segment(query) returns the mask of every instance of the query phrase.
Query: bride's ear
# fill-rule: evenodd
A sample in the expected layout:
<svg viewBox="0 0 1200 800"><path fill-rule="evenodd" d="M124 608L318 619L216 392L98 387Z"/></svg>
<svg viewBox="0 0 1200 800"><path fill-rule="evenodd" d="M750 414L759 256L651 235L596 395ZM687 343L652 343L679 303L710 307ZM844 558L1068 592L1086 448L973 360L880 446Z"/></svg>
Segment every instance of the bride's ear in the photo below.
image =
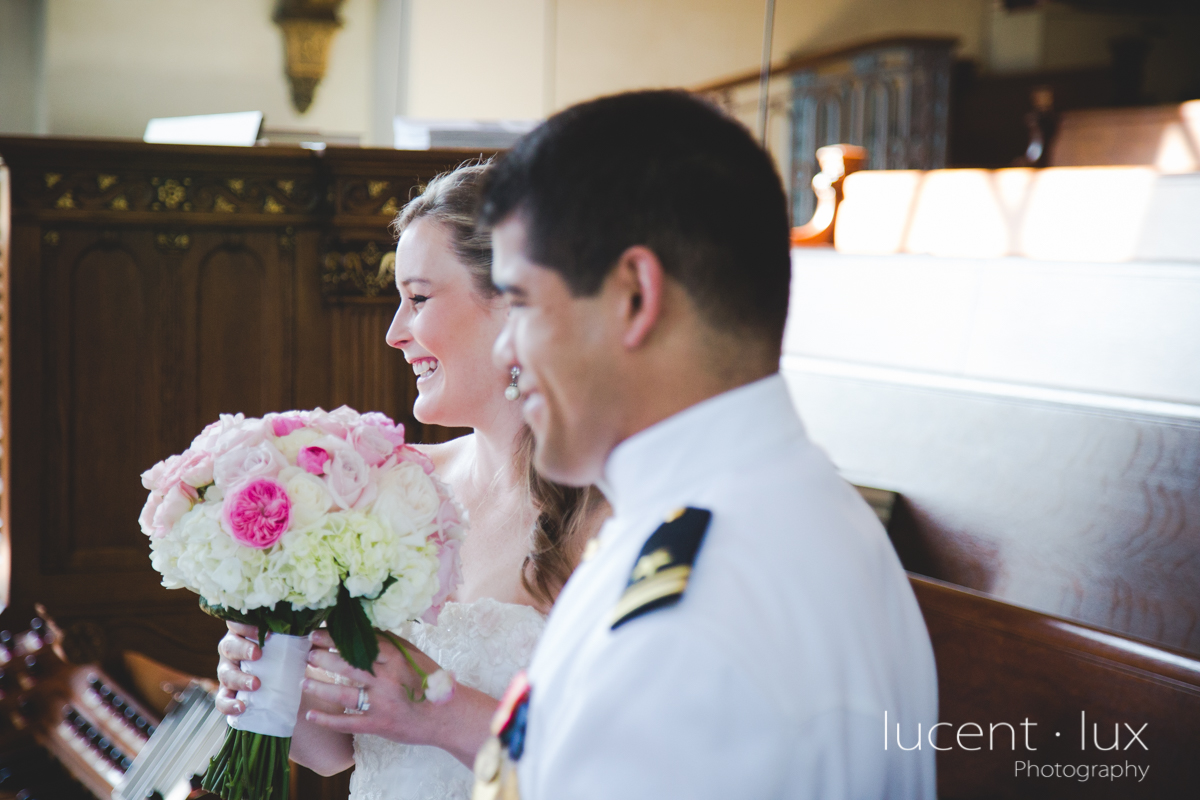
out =
<svg viewBox="0 0 1200 800"><path fill-rule="evenodd" d="M642 345L662 314L662 302L665 274L661 263L656 254L645 246L638 245L629 248L622 253L609 279L613 284L611 288L617 292L620 303L621 323L623 328L622 343L627 349L636 349Z"/></svg>

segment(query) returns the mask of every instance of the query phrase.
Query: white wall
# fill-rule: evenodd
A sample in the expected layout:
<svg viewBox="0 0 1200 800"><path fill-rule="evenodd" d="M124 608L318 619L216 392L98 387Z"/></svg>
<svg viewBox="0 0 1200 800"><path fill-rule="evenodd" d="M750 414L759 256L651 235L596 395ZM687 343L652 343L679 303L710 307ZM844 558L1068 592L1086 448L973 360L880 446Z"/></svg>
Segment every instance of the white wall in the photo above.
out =
<svg viewBox="0 0 1200 800"><path fill-rule="evenodd" d="M394 113L430 118L534 119L582 99L633 88L692 85L755 67L759 64L765 3L752 0L346 0L341 12L345 27L335 36L328 73L309 112L299 116L291 107L283 66L282 36L271 20L275 0L44 0L48 3L47 80L50 131L57 134L139 136L149 117L262 109L270 126L361 134L370 143L389 143L388 122ZM773 52L777 60L796 50L822 49L877 35L920 33L959 36L967 56L979 53L984 0L778 0Z"/></svg>
<svg viewBox="0 0 1200 800"><path fill-rule="evenodd" d="M48 0L46 88L50 131L55 134L140 137L148 119L154 117L262 109L267 125L363 134L368 128L374 0L347 0L341 12L344 25L333 40L328 73L316 91L312 107L302 117L293 110L285 74L282 34L272 21L273 0Z"/></svg>
<svg viewBox="0 0 1200 800"><path fill-rule="evenodd" d="M139 136L150 117L257 109L265 112L268 126L362 135L366 143L388 144L392 116L511 119L540 117L579 100L633 88L695 85L758 67L765 0L346 0L342 9L343 29L335 35L328 72L308 113L299 116L291 107L280 30L270 21L276 0L4 0L4 12L22 3L46 6L45 93L49 131L56 134ZM998 11L993 0L777 0L773 57L829 49L868 38L905 34L957 36L960 55L980 60L985 70L1018 71L1093 65L1107 61L1107 36L1141 24L1141 20L1082 14L1055 6L1028 12ZM1194 37L1168 30L1156 42L1148 69L1164 85L1163 100L1199 71ZM0 25L0 71L13 55L11 26ZM0 129L14 116L6 96L0 88Z"/></svg>
<svg viewBox="0 0 1200 800"><path fill-rule="evenodd" d="M412 0L409 73L408 114L415 117L436 118L526 119L544 117L548 0Z"/></svg>
<svg viewBox="0 0 1200 800"><path fill-rule="evenodd" d="M47 129L44 84L44 52L45 0L1 0L0 5L0 134L22 134L45 133Z"/></svg>
<svg viewBox="0 0 1200 800"><path fill-rule="evenodd" d="M552 0L558 9L555 107L562 107L586 98L632 88L695 85L760 66L766 2L748 0ZM825 50L869 38L900 34L943 35L958 37L963 56L978 56L988 0L777 0L772 55L778 61L793 53Z"/></svg>

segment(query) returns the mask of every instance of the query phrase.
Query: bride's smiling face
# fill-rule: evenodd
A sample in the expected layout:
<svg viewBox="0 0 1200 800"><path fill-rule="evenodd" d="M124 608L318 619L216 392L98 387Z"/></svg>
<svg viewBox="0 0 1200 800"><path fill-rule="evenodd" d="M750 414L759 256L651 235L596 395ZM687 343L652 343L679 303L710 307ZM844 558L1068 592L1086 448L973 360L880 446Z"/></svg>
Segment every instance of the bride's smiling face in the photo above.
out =
<svg viewBox="0 0 1200 800"><path fill-rule="evenodd" d="M385 339L390 346L401 350L417 376L418 397L413 408L414 416L423 423L451 426L474 427L495 414L497 405L506 402L502 396L509 379L491 360L491 347L504 324L507 306L503 299L481 297L468 270L454 254L449 228L432 217L420 217L406 228L397 245L396 280L401 302Z"/></svg>

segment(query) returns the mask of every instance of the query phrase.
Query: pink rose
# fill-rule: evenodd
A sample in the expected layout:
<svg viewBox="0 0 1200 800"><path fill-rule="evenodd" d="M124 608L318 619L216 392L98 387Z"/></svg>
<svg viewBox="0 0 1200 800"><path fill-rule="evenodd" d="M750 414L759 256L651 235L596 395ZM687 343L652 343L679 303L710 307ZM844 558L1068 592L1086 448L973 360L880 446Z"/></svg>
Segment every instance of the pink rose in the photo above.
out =
<svg viewBox="0 0 1200 800"><path fill-rule="evenodd" d="M213 474L214 460L212 455L198 450L189 449L182 454L168 459L170 466L160 486L165 490L178 483L184 483L191 487L198 488L205 486L213 482Z"/></svg>
<svg viewBox="0 0 1200 800"><path fill-rule="evenodd" d="M217 457L213 469L215 483L224 490L228 491L257 478L265 478L274 479L284 467L288 466L287 460L272 443L264 441L260 441L252 446L241 446Z"/></svg>
<svg viewBox="0 0 1200 800"><path fill-rule="evenodd" d="M393 452L395 445L390 437L385 433L383 429L372 425L360 425L350 432L348 441L351 445L363 458L369 466L380 466Z"/></svg>
<svg viewBox="0 0 1200 800"><path fill-rule="evenodd" d="M166 493L161 503L154 512L153 521L156 536L166 535L185 513L191 509L195 498L188 496L178 484Z"/></svg>
<svg viewBox="0 0 1200 800"><path fill-rule="evenodd" d="M192 452L190 450L180 455L173 455L159 462L141 474L142 485L149 490L156 490L164 494L170 487L179 482L180 478L181 467L185 461L186 454Z"/></svg>
<svg viewBox="0 0 1200 800"><path fill-rule="evenodd" d="M282 414L269 414L264 417L264 425L269 425L274 437L283 437L307 424L302 413L293 411Z"/></svg>
<svg viewBox="0 0 1200 800"><path fill-rule="evenodd" d="M405 429L403 424L396 423L384 414L377 412L369 412L361 416L360 421L361 425L368 425L379 430L392 444L394 448L404 444Z"/></svg>
<svg viewBox="0 0 1200 800"><path fill-rule="evenodd" d="M312 412L309 425L324 433L345 440L349 434L350 430L359 424L360 415L354 410L344 405L330 413L317 409Z"/></svg>
<svg viewBox="0 0 1200 800"><path fill-rule="evenodd" d="M461 582L461 564L459 556L460 541L455 538L449 538L440 543L438 556L439 562L438 578L439 582L439 588L432 600L430 608L422 615L421 620L426 623L436 625L441 610L451 595Z"/></svg>
<svg viewBox="0 0 1200 800"><path fill-rule="evenodd" d="M321 447L317 446L311 446L300 449L297 458L297 465L313 475L321 475L325 472L324 465L330 458L328 451Z"/></svg>
<svg viewBox="0 0 1200 800"><path fill-rule="evenodd" d="M291 502L283 486L272 480L260 478L252 481L226 499L222 509L223 519L233 538L241 544L258 549L270 548L287 530L290 518Z"/></svg>
<svg viewBox="0 0 1200 800"><path fill-rule="evenodd" d="M160 536L164 533L157 530L154 524L154 519L158 509L162 503L164 498L160 492L152 490L139 516L139 524L143 533L148 536Z"/></svg>
<svg viewBox="0 0 1200 800"><path fill-rule="evenodd" d="M346 510L362 506L373 500L376 492L371 479L370 469L363 457L353 449L344 445L332 448L331 459L324 465L326 476L326 484L337 505Z"/></svg>
<svg viewBox="0 0 1200 800"><path fill-rule="evenodd" d="M217 422L208 425L192 443L192 448L218 457L238 447L258 445L263 439L262 421L254 418L247 419L241 414L234 415L222 414Z"/></svg>
<svg viewBox="0 0 1200 800"><path fill-rule="evenodd" d="M397 462L412 462L421 466L425 473L430 476L434 471L434 465L431 459L410 445L404 445L397 448L395 452Z"/></svg>

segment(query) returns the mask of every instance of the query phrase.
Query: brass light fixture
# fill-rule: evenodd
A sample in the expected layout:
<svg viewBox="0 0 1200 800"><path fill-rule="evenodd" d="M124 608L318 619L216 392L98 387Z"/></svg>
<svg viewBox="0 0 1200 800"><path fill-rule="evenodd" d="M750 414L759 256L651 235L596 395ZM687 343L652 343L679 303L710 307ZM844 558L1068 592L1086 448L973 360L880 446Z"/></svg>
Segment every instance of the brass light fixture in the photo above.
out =
<svg viewBox="0 0 1200 800"><path fill-rule="evenodd" d="M285 35L286 73L289 80L293 105L300 114L306 112L311 105L316 87L324 76L327 66L329 50L334 34L342 24L338 17L338 11L344 0L280 0L274 19Z"/></svg>

